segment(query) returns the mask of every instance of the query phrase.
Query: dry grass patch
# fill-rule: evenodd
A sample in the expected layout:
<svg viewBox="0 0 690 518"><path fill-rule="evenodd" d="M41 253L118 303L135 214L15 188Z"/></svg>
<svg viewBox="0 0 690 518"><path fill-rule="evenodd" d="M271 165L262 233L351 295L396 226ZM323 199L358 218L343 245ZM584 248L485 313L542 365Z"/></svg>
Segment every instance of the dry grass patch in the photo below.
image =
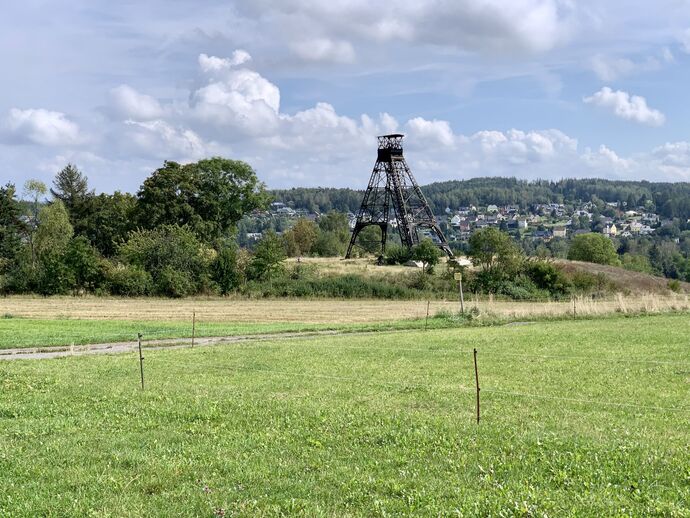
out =
<svg viewBox="0 0 690 518"><path fill-rule="evenodd" d="M427 301L392 300L288 299L225 299L221 298L159 299L139 299L84 297L57 297L47 298L15 296L0 300L0 313L17 317L51 319L69 318L76 319L144 321L189 321L194 310L199 321L218 322L335 324L383 322L422 318L426 315ZM690 310L690 301L687 295L680 294L660 295L654 293L638 295L618 294L610 298L593 300L587 296L561 302L521 302L496 300L492 297L485 298L467 297L465 307L482 315L512 320L568 316L598 316L615 313L658 313ZM441 312L452 313L459 311L459 302L431 300L429 306L431 315Z"/></svg>
<svg viewBox="0 0 690 518"><path fill-rule="evenodd" d="M327 299L312 300L302 299L235 299L213 298L166 299L153 298L141 299L86 297L55 297L47 298L15 296L0 300L0 314L8 314L17 317L55 319L60 318L149 321L162 320L166 321L191 320L192 311L196 311L197 319L209 322L249 322L266 323L275 322L324 323L362 323L420 318L426 314L426 301L349 300ZM457 308L457 304L443 301L431 301L430 307L431 313Z"/></svg>

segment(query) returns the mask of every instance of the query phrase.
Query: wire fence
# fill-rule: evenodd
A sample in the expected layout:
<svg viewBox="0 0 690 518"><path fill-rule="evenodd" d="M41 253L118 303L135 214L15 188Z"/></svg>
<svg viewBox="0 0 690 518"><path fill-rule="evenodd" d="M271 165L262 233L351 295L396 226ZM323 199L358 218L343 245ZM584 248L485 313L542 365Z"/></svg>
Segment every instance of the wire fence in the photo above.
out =
<svg viewBox="0 0 690 518"><path fill-rule="evenodd" d="M389 381L358 377L326 374L320 373L291 371L245 365L235 365L214 363L210 364L196 365L190 368L190 364L163 358L156 358L156 365L161 366L174 367L192 373L205 373L209 371L232 372L238 373L247 372L252 372L278 376L325 380L355 384L359 386L374 386L384 388L396 387L403 388L418 388L430 391L441 390L453 390L466 393L475 393L477 388L459 383L440 384L431 382L427 379L423 381L415 380ZM690 413L690 406L670 406L641 404L628 401L610 401L599 399L571 397L506 390L499 387L487 386L481 386L481 394L524 399L557 401L602 408L626 408L647 412ZM469 362L474 351L463 351L467 356ZM569 359L589 360L589 357L569 357ZM534 355L520 355L530 359ZM500 356L497 352L492 356ZM512 358L516 355L506 355ZM414 351L423 351L421 348Z"/></svg>

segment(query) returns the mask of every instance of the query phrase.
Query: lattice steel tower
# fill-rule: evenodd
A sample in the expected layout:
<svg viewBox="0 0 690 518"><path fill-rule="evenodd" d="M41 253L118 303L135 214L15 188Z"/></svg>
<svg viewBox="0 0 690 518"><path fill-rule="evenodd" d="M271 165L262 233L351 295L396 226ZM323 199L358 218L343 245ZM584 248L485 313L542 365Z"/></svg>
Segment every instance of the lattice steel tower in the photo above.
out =
<svg viewBox="0 0 690 518"><path fill-rule="evenodd" d="M420 233L429 235L434 242L449 256L453 255L443 234L425 198L403 156L402 134L391 134L378 137L378 157L360 208L345 258L350 258L354 246L368 244L358 240L359 233L367 226L377 226L381 229L379 261L384 257L389 226L396 226L403 246L411 248L420 242ZM378 240L368 245L378 245ZM395 219L391 221L391 211Z"/></svg>

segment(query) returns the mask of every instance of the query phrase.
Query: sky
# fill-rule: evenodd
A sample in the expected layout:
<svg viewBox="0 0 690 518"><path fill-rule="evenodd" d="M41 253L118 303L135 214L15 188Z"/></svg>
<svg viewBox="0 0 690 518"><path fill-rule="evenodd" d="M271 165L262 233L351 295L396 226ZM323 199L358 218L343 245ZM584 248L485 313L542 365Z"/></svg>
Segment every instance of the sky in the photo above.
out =
<svg viewBox="0 0 690 518"><path fill-rule="evenodd" d="M97 192L136 191L144 179L167 160L187 162L217 155L249 162L268 187L366 187L376 156L376 135L394 132L405 133L405 155L419 183L486 176L512 176L523 179L579 177L690 182L690 0L623 1L619 0L396 0L146 0L25 0L5 3L0 21L0 182L21 185L30 177L49 183L66 163L77 164Z"/></svg>

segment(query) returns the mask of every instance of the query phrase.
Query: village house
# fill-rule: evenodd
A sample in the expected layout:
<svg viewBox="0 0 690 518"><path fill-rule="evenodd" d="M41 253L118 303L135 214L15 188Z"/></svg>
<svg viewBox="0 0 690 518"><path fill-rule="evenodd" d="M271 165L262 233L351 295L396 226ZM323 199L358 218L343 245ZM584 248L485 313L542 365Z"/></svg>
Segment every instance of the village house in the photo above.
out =
<svg viewBox="0 0 690 518"><path fill-rule="evenodd" d="M567 234L566 232L566 228L564 227L554 227L553 230L553 237L556 238L565 238Z"/></svg>
<svg viewBox="0 0 690 518"><path fill-rule="evenodd" d="M602 231L603 234L609 237L614 237L618 234L618 230L615 224L611 224L609 225L607 224Z"/></svg>

